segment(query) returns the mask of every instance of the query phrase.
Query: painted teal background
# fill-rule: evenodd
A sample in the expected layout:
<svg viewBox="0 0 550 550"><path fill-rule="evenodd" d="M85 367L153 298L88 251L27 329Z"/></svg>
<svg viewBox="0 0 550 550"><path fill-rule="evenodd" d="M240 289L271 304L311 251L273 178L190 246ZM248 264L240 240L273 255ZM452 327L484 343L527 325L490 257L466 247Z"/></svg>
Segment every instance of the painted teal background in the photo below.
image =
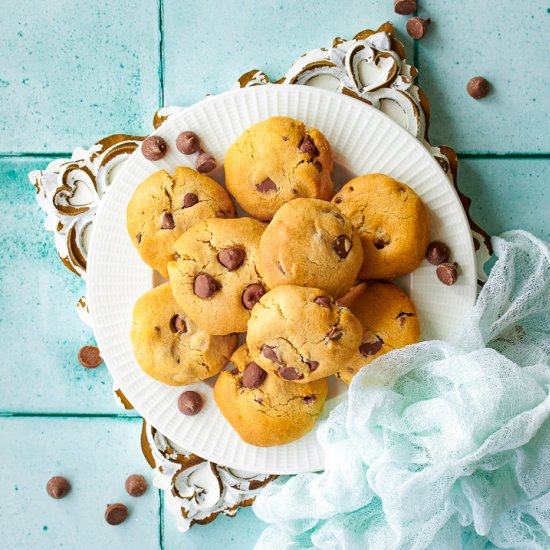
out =
<svg viewBox="0 0 550 550"><path fill-rule="evenodd" d="M334 35L349 38L364 28L375 27L389 19L393 20L413 62L420 68L420 81L432 104L432 143L448 143L460 153L459 182L473 199L472 216L491 233L522 227L550 240L550 112L548 40L550 0L506 1L497 3L468 0L453 3L430 0L419 1L419 13L434 20L426 37L415 45L403 32L406 18L392 14L392 0L229 1L123 0L100 4L79 0L55 0L45 3L3 0L0 16L0 178L0 529L3 549L57 548L212 549L251 548L263 525L246 509L235 519L222 518L184 534L178 534L157 490L152 489L141 499L130 499L122 486L128 473L149 471L139 449L140 419L133 413L121 413L112 400L110 379L104 367L91 372L81 368L75 358L79 347L93 340L90 331L79 322L74 306L83 291L81 281L58 262L51 234L42 231L43 217L26 176L29 170L44 167L53 158L66 155L76 145L89 146L97 139L116 132L148 134L154 111L162 104L191 104L207 94L224 91L246 70L259 67L276 79L303 51L330 44ZM48 478L55 473L68 475L75 489L65 501L51 501L43 489ZM102 518L105 504L121 500L130 504L131 518L121 527L108 527ZM491 96L475 103L465 92L466 80L477 74L487 75L493 86Z"/></svg>

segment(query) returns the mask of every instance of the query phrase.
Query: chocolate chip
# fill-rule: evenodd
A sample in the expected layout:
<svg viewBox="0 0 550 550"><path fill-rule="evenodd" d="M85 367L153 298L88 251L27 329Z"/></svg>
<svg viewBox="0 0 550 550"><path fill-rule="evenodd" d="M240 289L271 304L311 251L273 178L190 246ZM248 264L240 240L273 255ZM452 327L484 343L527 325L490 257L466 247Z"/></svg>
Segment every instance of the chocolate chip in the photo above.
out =
<svg viewBox="0 0 550 550"><path fill-rule="evenodd" d="M342 198L340 196L336 196L338 197L335 197L333 202L336 204L340 204L342 202Z"/></svg>
<svg viewBox="0 0 550 550"><path fill-rule="evenodd" d="M284 365L284 364L275 351L275 348L267 345L263 345L261 352L263 356L272 361L280 365Z"/></svg>
<svg viewBox="0 0 550 550"><path fill-rule="evenodd" d="M220 264L227 268L229 271L233 271L242 265L245 258L245 252L243 249L236 247L230 247L221 250L218 254L217 258Z"/></svg>
<svg viewBox="0 0 550 550"><path fill-rule="evenodd" d="M394 0L394 9L395 13L402 15L409 15L415 12L417 8L416 1L414 0Z"/></svg>
<svg viewBox="0 0 550 550"><path fill-rule="evenodd" d="M142 142L141 149L143 156L148 160L152 161L156 161L162 159L165 155L167 151L167 146L166 142L162 137L158 136L149 136Z"/></svg>
<svg viewBox="0 0 550 550"><path fill-rule="evenodd" d="M256 389L264 382L267 372L254 362L250 362L246 367L243 374L242 383L244 387L251 389Z"/></svg>
<svg viewBox="0 0 550 550"><path fill-rule="evenodd" d="M142 475L134 474L127 478L125 484L125 488L127 492L130 496L137 497L141 496L147 491L148 485L146 479Z"/></svg>
<svg viewBox="0 0 550 550"><path fill-rule="evenodd" d="M298 192L295 188L291 188L290 190L293 195L297 195L298 193Z"/></svg>
<svg viewBox="0 0 550 550"><path fill-rule="evenodd" d="M175 225L174 220L172 214L165 212L164 212L161 219L161 228L164 230L170 230L174 229Z"/></svg>
<svg viewBox="0 0 550 550"><path fill-rule="evenodd" d="M286 142L287 140L288 142L288 137L284 135L280 136L282 137L282 140Z"/></svg>
<svg viewBox="0 0 550 550"><path fill-rule="evenodd" d="M289 381L293 381L301 379L305 376L300 373L293 367L280 367L277 372L282 379Z"/></svg>
<svg viewBox="0 0 550 550"><path fill-rule="evenodd" d="M234 375L234 376L239 374L241 372L238 369L233 366L229 369L228 370L229 374Z"/></svg>
<svg viewBox="0 0 550 550"><path fill-rule="evenodd" d="M338 327L333 327L326 336L327 340L338 341L343 335L343 331L337 328Z"/></svg>
<svg viewBox="0 0 550 550"><path fill-rule="evenodd" d="M271 191L277 190L277 186L274 181L269 178L265 178L260 184L256 184L256 188L258 192L263 193L267 193Z"/></svg>
<svg viewBox="0 0 550 550"><path fill-rule="evenodd" d="M309 405L315 401L317 397L315 396L317 395L309 395L303 397L303 401L308 405Z"/></svg>
<svg viewBox="0 0 550 550"><path fill-rule="evenodd" d="M95 346L84 346L79 350L78 355L78 359L82 366L86 368L97 368L102 362L99 349Z"/></svg>
<svg viewBox="0 0 550 550"><path fill-rule="evenodd" d="M284 275L286 275L286 273L283 268L280 262L277 262L277 267L280 272Z"/></svg>
<svg viewBox="0 0 550 550"><path fill-rule="evenodd" d="M199 202L198 196L196 194L192 193L187 193L184 197L183 204L183 208L188 208L193 206Z"/></svg>
<svg viewBox="0 0 550 550"><path fill-rule="evenodd" d="M319 362L318 361L310 360L306 360L306 362L308 365L311 372L315 371L318 367L319 366Z"/></svg>
<svg viewBox="0 0 550 550"><path fill-rule="evenodd" d="M69 492L71 488L69 481L65 478L61 476L53 476L47 483L47 492L49 496L55 499L60 499L65 497Z"/></svg>
<svg viewBox="0 0 550 550"><path fill-rule="evenodd" d="M341 235L334 239L332 247L337 254L338 254L340 258L345 259L348 255L352 247L351 241L344 235Z"/></svg>
<svg viewBox="0 0 550 550"><path fill-rule="evenodd" d="M216 168L216 161L212 155L206 152L201 152L197 157L195 162L195 166L196 170L200 173L206 173L210 172Z"/></svg>
<svg viewBox="0 0 550 550"><path fill-rule="evenodd" d="M213 277L206 273L201 273L195 277L194 284L194 292L198 297L203 299L208 298L212 296L221 288L219 284L215 281Z"/></svg>
<svg viewBox="0 0 550 550"><path fill-rule="evenodd" d="M470 96L476 100L481 99L487 96L489 92L490 88L489 82L485 78L480 76L472 77L467 84L467 91Z"/></svg>
<svg viewBox="0 0 550 550"><path fill-rule="evenodd" d="M139 245L141 243L142 235L143 234L139 233L136 236L136 240Z"/></svg>
<svg viewBox="0 0 550 550"><path fill-rule="evenodd" d="M307 133L302 140L299 146L300 152L314 156L319 156L319 151L316 146L312 138Z"/></svg>
<svg viewBox="0 0 550 550"><path fill-rule="evenodd" d="M109 525L118 525L125 521L128 515L128 509L124 504L120 503L116 503L108 505L105 511L105 519Z"/></svg>
<svg viewBox="0 0 550 550"><path fill-rule="evenodd" d="M439 265L442 263L447 262L450 256L450 252L449 247L444 243L439 241L435 241L430 243L427 250L426 255L427 260L433 265Z"/></svg>
<svg viewBox="0 0 550 550"><path fill-rule="evenodd" d="M263 404L263 398L261 397L254 397L254 401L259 404Z"/></svg>
<svg viewBox="0 0 550 550"><path fill-rule="evenodd" d="M412 38L416 40L421 39L425 35L427 28L431 21L431 18L424 19L420 17L412 17L407 21L406 28L407 32Z"/></svg>
<svg viewBox="0 0 550 550"><path fill-rule="evenodd" d="M415 317L415 315L414 313L406 312L400 312L396 317L396 319L399 319L400 326L403 327L405 323L407 317Z"/></svg>
<svg viewBox="0 0 550 550"><path fill-rule="evenodd" d="M444 284L448 286L452 286L456 283L458 276L458 269L457 271L458 264L454 263L455 264L446 262L439 265L436 270L436 274L439 280Z"/></svg>
<svg viewBox="0 0 550 550"><path fill-rule="evenodd" d="M323 296L319 296L314 299L314 302L322 307L329 309L331 308L331 301L327 298Z"/></svg>
<svg viewBox="0 0 550 550"><path fill-rule="evenodd" d="M179 396L177 404L179 409L181 413L187 416L192 416L198 414L201 410L203 406L203 400L200 394L194 391L185 391Z"/></svg>
<svg viewBox="0 0 550 550"><path fill-rule="evenodd" d="M196 133L189 131L183 131L177 136L176 141L176 146L179 151L183 154L187 155L196 153L200 148L200 140Z"/></svg>
<svg viewBox="0 0 550 550"><path fill-rule="evenodd" d="M375 248L379 249L379 250L384 248L390 243L389 238L388 238L381 236L375 236L373 240L373 245L374 243Z"/></svg>
<svg viewBox="0 0 550 550"><path fill-rule="evenodd" d="M241 300L243 305L247 310L251 310L266 292L263 286L258 283L253 283L255 284L248 285L243 292Z"/></svg>
<svg viewBox="0 0 550 550"><path fill-rule="evenodd" d="M369 357L376 354L382 347L383 341L378 338L376 340L364 342L360 345L359 350L362 355L366 357Z"/></svg>
<svg viewBox="0 0 550 550"><path fill-rule="evenodd" d="M316 168L318 172L321 172L322 170L322 165L319 161L315 161L313 164L315 168Z"/></svg>
<svg viewBox="0 0 550 550"><path fill-rule="evenodd" d="M161 331L160 327L156 326L155 325L154 330L156 333L160 333Z"/></svg>
<svg viewBox="0 0 550 550"><path fill-rule="evenodd" d="M183 318L177 314L171 318L170 323L170 328L173 333L175 333L182 334L187 332L187 327L185 322Z"/></svg>

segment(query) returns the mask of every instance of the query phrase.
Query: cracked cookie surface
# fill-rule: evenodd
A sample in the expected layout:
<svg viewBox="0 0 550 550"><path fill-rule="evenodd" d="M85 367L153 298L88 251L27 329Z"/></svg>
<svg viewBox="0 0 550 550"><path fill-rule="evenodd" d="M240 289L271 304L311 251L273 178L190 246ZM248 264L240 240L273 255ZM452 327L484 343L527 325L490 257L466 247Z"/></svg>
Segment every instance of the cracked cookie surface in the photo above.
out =
<svg viewBox="0 0 550 550"><path fill-rule="evenodd" d="M249 218L225 219L212 218L198 223L182 235L173 245L178 258L168 264L168 271L174 297L198 326L209 333L221 335L245 331L251 310L259 298L265 293L263 281L257 270L258 252L260 238L265 228L265 224Z"/></svg>
<svg viewBox="0 0 550 550"><path fill-rule="evenodd" d="M340 370L336 375L349 384L356 372L379 356L390 351L419 341L421 332L420 324L415 306L411 299L398 287L392 283L384 281L367 281L352 288L349 293L338 301L350 309L361 323L363 330L363 335L360 345L354 358L347 367Z"/></svg>
<svg viewBox="0 0 550 550"><path fill-rule="evenodd" d="M165 283L149 291L139 298L134 307L131 331L131 339L136 359L144 372L153 378L166 384L179 386L193 383L212 377L223 369L237 345L237 335L219 336L212 336L199 328L176 302L172 294L169 283Z"/></svg>
<svg viewBox="0 0 550 550"><path fill-rule="evenodd" d="M410 187L383 174L370 174L352 179L331 199L350 220L360 235L364 256L363 265L359 273L360 279L378 279L393 278L409 273L418 267L424 258L429 241L429 224L428 211L418 196Z"/></svg>
<svg viewBox="0 0 550 550"><path fill-rule="evenodd" d="M330 200L333 187L332 179L333 161L330 145L321 132L313 128L307 130L302 122L286 117L273 117L249 127L227 150L224 165L226 186L241 206L252 216L260 220L270 220L278 209L287 202L300 197Z"/></svg>
<svg viewBox="0 0 550 550"><path fill-rule="evenodd" d="M285 284L320 288L334 297L338 298L347 292L355 280L363 261L363 252L359 236L348 218L342 214L336 205L317 199L297 199L283 205L277 212L262 236L260 243L260 271L268 287L272 288Z"/></svg>
<svg viewBox="0 0 550 550"><path fill-rule="evenodd" d="M283 381L274 372L266 372L254 362L249 353L247 346L243 345L237 349L231 358L231 364L227 370L221 372L214 387L214 397L221 412L245 442L261 447L287 444L300 438L311 430L322 411L327 394L328 384L326 378L304 384L297 384Z"/></svg>
<svg viewBox="0 0 550 550"><path fill-rule="evenodd" d="M363 331L360 323L348 308L337 305L329 295L322 290L291 285L281 285L265 294L255 306L248 324L248 331L246 339L251 355L256 363L265 370L273 372L284 380L300 383L305 383L332 375L354 357L360 344Z"/></svg>
<svg viewBox="0 0 550 550"><path fill-rule="evenodd" d="M234 206L227 192L214 180L187 167L178 167L172 175L163 170L155 173L139 184L129 202L127 209L127 227L130 238L145 262L166 277L167 273L167 263L173 259L173 244L181 234L201 220L214 217L233 218L237 215Z"/></svg>

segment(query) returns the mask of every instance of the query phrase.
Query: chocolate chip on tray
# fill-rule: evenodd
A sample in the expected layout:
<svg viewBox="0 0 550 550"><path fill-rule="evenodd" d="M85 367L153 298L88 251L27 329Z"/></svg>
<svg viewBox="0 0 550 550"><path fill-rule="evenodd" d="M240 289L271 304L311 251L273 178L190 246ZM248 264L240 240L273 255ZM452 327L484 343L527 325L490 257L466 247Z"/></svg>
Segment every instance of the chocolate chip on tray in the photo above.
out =
<svg viewBox="0 0 550 550"><path fill-rule="evenodd" d="M127 492L130 496L137 497L142 496L146 491L149 485L143 475L133 474L128 477L125 483L125 488Z"/></svg>
<svg viewBox="0 0 550 550"><path fill-rule="evenodd" d="M84 346L79 350L78 355L78 359L83 367L92 369L98 367L103 361L100 355L99 349L95 346Z"/></svg>
<svg viewBox="0 0 550 550"><path fill-rule="evenodd" d="M71 488L69 481L65 478L61 476L53 476L48 482L46 488L49 496L55 499L60 499L65 497L69 492Z"/></svg>
<svg viewBox="0 0 550 550"><path fill-rule="evenodd" d="M458 276L458 266L457 262L453 263L446 262L441 264L437 267L436 272L438 278L444 285L451 286L456 283Z"/></svg>
<svg viewBox="0 0 550 550"><path fill-rule="evenodd" d="M264 381L266 377L267 373L260 366L253 362L250 362L246 367L243 374L242 381L244 387L251 389L255 389L259 387Z"/></svg>
<svg viewBox="0 0 550 550"><path fill-rule="evenodd" d="M115 503L107 505L105 512L105 519L109 525L118 525L125 521L128 515L128 508L124 504L120 503Z"/></svg>
<svg viewBox="0 0 550 550"><path fill-rule="evenodd" d="M142 143L141 148L143 156L148 160L152 161L156 161L162 159L166 154L167 150L167 146L166 142L162 137L158 136L148 136Z"/></svg>
<svg viewBox="0 0 550 550"><path fill-rule="evenodd" d="M490 88L489 82L485 78L480 76L472 77L467 84L467 91L470 96L476 100L481 99L487 96L489 92Z"/></svg>
<svg viewBox="0 0 550 550"><path fill-rule="evenodd" d="M212 155L208 153L203 151L197 157L195 163L196 170L200 173L204 174L213 171L216 167L216 161Z"/></svg>
<svg viewBox="0 0 550 550"><path fill-rule="evenodd" d="M178 401L178 407L181 413L187 416L192 416L198 414L201 410L203 406L203 400L200 394L194 391L185 391L179 396Z"/></svg>
<svg viewBox="0 0 550 550"><path fill-rule="evenodd" d="M417 8L416 1L414 0L394 0L394 9L395 13L402 15L409 15L415 12Z"/></svg>
<svg viewBox="0 0 550 550"><path fill-rule="evenodd" d="M442 263L447 262L450 256L450 251L448 246L444 243L440 241L434 241L429 244L426 254L426 257L429 263L433 265L439 265Z"/></svg>
<svg viewBox="0 0 550 550"><path fill-rule="evenodd" d="M424 19L420 17L412 17L407 21L406 28L407 32L412 38L416 40L420 39L424 36L431 21L431 18Z"/></svg>
<svg viewBox="0 0 550 550"><path fill-rule="evenodd" d="M200 140L196 133L189 131L183 131L177 136L176 141L176 146L178 150L183 154L188 155L193 154L199 151L200 147Z"/></svg>

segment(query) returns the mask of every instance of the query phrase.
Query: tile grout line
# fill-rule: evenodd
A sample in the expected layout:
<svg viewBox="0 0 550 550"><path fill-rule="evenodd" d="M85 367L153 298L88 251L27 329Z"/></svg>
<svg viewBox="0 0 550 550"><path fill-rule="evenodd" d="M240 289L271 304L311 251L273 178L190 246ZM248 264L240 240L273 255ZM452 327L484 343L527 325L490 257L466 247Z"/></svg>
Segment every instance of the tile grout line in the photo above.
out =
<svg viewBox="0 0 550 550"><path fill-rule="evenodd" d="M165 62L164 39L164 0L158 0L158 15L159 37L159 67L158 71L159 77L159 109L164 107L164 90L165 68L164 64Z"/></svg>
<svg viewBox="0 0 550 550"><path fill-rule="evenodd" d="M104 418L126 420L142 420L142 416L124 414L110 413L75 413L67 412L69 413L43 412L0 412L0 418L87 418L102 419Z"/></svg>
<svg viewBox="0 0 550 550"><path fill-rule="evenodd" d="M164 550L164 491L158 488L159 504L158 514L159 520L159 524L158 537L160 550Z"/></svg>

